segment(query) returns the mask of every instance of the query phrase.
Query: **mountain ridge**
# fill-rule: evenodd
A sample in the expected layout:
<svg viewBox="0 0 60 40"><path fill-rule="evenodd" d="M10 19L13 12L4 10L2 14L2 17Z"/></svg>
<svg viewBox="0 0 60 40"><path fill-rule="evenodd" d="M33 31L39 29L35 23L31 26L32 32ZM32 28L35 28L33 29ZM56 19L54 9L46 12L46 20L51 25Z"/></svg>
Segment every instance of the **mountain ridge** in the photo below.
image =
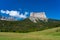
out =
<svg viewBox="0 0 60 40"><path fill-rule="evenodd" d="M53 19L55 20L51 19L48 19L48 22L47 22L40 20L36 23L32 22L28 17L27 19L19 21L12 21L0 20L0 31L3 32L19 32L23 33L36 31L40 31L46 29L58 27L60 27L60 21Z"/></svg>

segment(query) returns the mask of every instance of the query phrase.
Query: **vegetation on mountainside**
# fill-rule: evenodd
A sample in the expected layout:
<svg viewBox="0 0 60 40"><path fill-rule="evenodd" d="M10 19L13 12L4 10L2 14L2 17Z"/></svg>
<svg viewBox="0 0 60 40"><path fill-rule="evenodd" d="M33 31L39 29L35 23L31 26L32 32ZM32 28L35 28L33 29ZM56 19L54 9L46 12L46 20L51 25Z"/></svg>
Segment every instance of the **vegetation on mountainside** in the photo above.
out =
<svg viewBox="0 0 60 40"><path fill-rule="evenodd" d="M0 20L0 32L23 32L24 33L29 32L38 31L50 28L59 27L60 25L60 21L51 19L47 20L49 21L47 22L39 20L38 23L34 23L29 20L30 19L26 19L22 21L6 21Z"/></svg>

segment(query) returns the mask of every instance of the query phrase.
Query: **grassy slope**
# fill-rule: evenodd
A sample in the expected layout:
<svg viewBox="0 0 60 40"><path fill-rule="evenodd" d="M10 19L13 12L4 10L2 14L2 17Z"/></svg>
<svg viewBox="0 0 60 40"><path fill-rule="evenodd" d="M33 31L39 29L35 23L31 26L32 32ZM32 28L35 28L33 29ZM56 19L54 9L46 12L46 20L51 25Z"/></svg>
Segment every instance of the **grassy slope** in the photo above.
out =
<svg viewBox="0 0 60 40"><path fill-rule="evenodd" d="M0 40L60 40L60 27L56 27L58 28L47 29L42 31L35 32L25 33L13 33L9 32L11 33L7 32L0 32Z"/></svg>

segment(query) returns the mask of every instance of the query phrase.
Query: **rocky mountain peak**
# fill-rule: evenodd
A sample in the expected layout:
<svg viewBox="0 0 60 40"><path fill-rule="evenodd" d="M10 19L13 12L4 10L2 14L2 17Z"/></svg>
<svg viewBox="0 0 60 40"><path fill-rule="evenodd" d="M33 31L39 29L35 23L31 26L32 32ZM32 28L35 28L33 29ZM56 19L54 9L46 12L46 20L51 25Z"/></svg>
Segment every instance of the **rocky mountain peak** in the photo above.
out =
<svg viewBox="0 0 60 40"><path fill-rule="evenodd" d="M45 14L45 12L31 12L30 14L30 18L29 19L35 23L37 23L38 19L44 21L48 21L48 19Z"/></svg>

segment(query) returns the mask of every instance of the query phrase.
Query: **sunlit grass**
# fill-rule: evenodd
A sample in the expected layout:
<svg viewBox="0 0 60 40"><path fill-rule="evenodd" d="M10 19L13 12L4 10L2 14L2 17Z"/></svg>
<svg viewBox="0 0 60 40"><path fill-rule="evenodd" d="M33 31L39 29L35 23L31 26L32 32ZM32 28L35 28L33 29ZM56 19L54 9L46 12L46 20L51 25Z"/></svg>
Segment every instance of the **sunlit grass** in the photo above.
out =
<svg viewBox="0 0 60 40"><path fill-rule="evenodd" d="M60 40L60 32L56 30L60 30L60 27L56 27L58 28L47 29L42 31L33 32L27 33L17 33L5 32L0 32L0 40Z"/></svg>

